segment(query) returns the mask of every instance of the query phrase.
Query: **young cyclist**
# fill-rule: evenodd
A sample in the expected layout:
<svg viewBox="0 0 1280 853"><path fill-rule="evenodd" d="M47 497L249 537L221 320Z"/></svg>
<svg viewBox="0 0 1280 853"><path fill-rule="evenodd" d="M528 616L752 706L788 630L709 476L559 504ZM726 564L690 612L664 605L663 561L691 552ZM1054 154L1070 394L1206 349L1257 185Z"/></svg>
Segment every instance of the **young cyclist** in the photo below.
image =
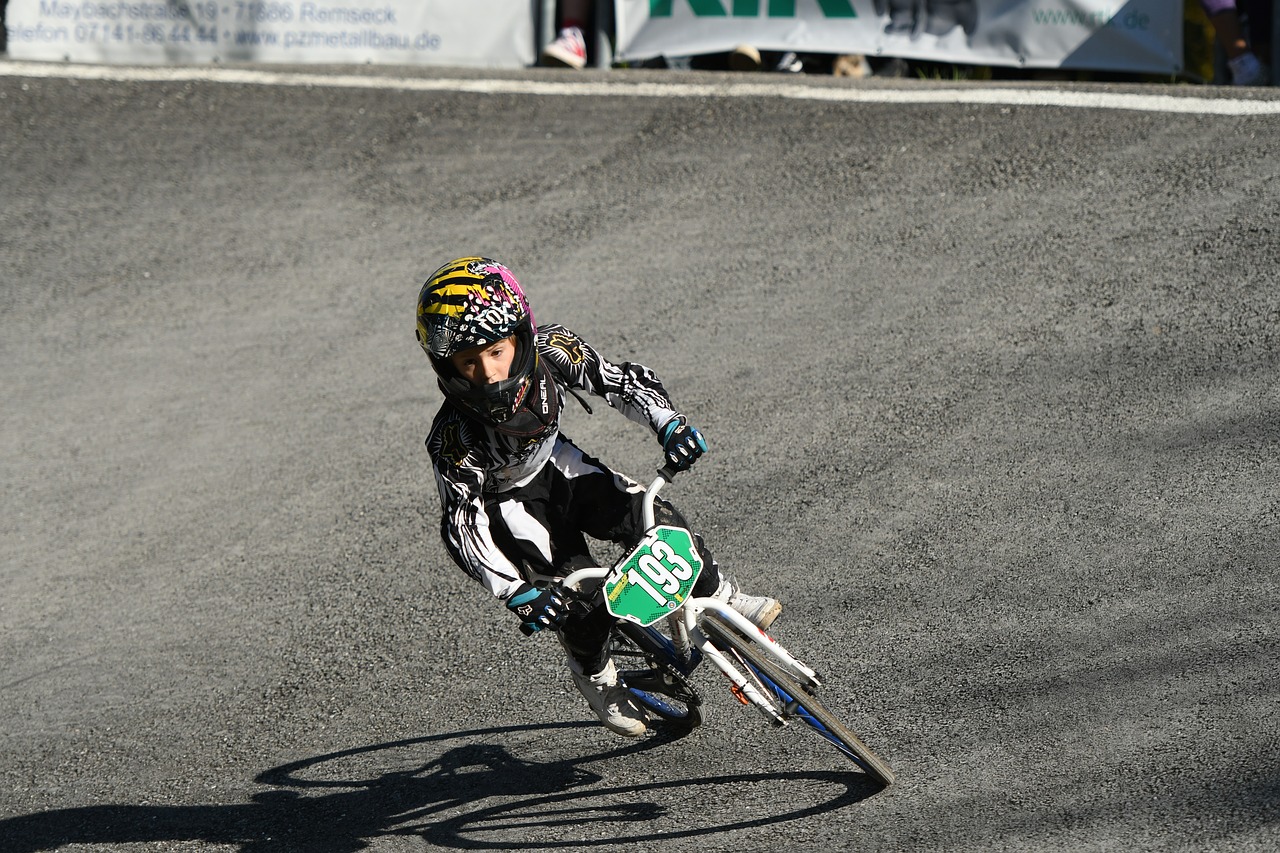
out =
<svg viewBox="0 0 1280 853"><path fill-rule="evenodd" d="M565 392L589 392L656 433L669 466L684 471L708 449L702 436L677 409L651 370L636 363L615 364L560 324L537 326L519 282L505 266L487 258L467 257L445 264L422 286L417 305L417 337L432 364L445 399L426 438L442 503L442 535L448 552L458 565L508 606L528 634L547 628L558 632L575 685L605 726L621 735L638 736L646 732L646 715L620 682L607 648L612 618L602 605L585 615L568 612L563 588L554 581L580 567L595 565L584 535L632 546L643 536L642 487L583 452L558 430ZM724 578L699 535L694 538L706 564L693 593L718 597L762 628L767 628L782 610L776 599L744 595ZM670 503L659 498L654 510L660 523L690 527Z"/></svg>

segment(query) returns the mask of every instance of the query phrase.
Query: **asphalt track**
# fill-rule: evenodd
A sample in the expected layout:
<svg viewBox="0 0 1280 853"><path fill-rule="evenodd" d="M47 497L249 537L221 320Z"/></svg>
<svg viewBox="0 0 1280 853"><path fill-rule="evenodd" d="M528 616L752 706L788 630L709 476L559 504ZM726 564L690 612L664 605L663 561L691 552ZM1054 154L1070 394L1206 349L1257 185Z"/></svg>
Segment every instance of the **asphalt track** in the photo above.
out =
<svg viewBox="0 0 1280 853"><path fill-rule="evenodd" d="M463 850L1274 850L1280 846L1280 695L1277 574L1280 539L1280 170L1278 96L1184 87L1004 86L792 80L630 72L475 74L388 69L280 69L346 81L182 78L66 79L0 63L0 228L3 476L0 481L0 850L250 851ZM684 741L625 743L592 724L549 638L522 639L508 615L450 564L437 538L437 502L422 440L439 399L410 318L419 282L442 261L467 252L501 257L523 278L540 319L565 322L613 357L650 364L709 439L713 452L670 490L743 583L786 600L777 635L827 676L830 702L896 769L900 784L879 793L805 732L772 732L708 678L711 721ZM643 477L658 460L646 431L600 406L569 412L566 431L612 464Z"/></svg>

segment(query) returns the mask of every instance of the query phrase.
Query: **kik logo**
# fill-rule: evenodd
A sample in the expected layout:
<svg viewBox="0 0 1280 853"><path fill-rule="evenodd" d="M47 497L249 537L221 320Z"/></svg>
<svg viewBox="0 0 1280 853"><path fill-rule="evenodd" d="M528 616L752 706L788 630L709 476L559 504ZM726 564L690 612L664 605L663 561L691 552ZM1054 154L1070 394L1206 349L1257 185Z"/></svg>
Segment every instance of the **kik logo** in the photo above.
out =
<svg viewBox="0 0 1280 853"><path fill-rule="evenodd" d="M687 0L694 15L700 17L760 17L761 0L729 0L731 8L727 10L723 0ZM850 0L815 0L826 18L856 18L857 14ZM796 0L766 0L767 16L773 18L796 18ZM650 0L650 17L671 17L676 0Z"/></svg>

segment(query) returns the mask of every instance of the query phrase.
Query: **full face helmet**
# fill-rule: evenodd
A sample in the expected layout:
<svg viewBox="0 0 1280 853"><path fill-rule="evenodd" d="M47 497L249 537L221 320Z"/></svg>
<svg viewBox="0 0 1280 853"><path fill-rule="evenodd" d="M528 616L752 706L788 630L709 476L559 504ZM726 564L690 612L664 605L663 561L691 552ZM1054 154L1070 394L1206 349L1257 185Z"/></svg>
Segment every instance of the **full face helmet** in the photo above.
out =
<svg viewBox="0 0 1280 853"><path fill-rule="evenodd" d="M559 408L558 393L539 357L534 342L536 326L523 290L510 270L499 262L483 257L466 257L452 261L437 269L421 288L417 306L417 339L432 363L444 395L467 414L501 431L532 438L545 433L557 420ZM511 337L515 338L515 353L508 378L491 384L474 385L459 374L451 361L453 355L470 348L489 344Z"/></svg>

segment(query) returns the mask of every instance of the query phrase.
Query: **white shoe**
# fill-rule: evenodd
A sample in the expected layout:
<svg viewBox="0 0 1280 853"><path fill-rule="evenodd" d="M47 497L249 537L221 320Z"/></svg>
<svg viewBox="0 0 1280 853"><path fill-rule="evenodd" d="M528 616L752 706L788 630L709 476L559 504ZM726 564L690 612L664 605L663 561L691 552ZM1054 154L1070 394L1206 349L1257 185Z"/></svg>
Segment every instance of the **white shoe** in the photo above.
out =
<svg viewBox="0 0 1280 853"><path fill-rule="evenodd" d="M778 600L767 597L751 596L736 590L729 580L723 579L714 596L727 604L762 630L767 630L780 614L783 606Z"/></svg>
<svg viewBox="0 0 1280 853"><path fill-rule="evenodd" d="M584 68L587 59L585 41L582 31L577 27L567 27L560 30L557 39L543 49L541 58L543 66L566 67L578 70Z"/></svg>
<svg viewBox="0 0 1280 853"><path fill-rule="evenodd" d="M731 71L758 71L761 66L761 57L756 47L746 44L736 46L728 57L728 64Z"/></svg>
<svg viewBox="0 0 1280 853"><path fill-rule="evenodd" d="M581 675L571 667L570 671L576 686L603 724L612 731L623 736L636 737L644 734L647 729L645 712L636 704L629 691L619 684L618 675L614 662L610 660L601 672L592 676Z"/></svg>
<svg viewBox="0 0 1280 853"><path fill-rule="evenodd" d="M803 63L795 52L785 52L777 63L774 69L776 72L799 73L803 72Z"/></svg>

